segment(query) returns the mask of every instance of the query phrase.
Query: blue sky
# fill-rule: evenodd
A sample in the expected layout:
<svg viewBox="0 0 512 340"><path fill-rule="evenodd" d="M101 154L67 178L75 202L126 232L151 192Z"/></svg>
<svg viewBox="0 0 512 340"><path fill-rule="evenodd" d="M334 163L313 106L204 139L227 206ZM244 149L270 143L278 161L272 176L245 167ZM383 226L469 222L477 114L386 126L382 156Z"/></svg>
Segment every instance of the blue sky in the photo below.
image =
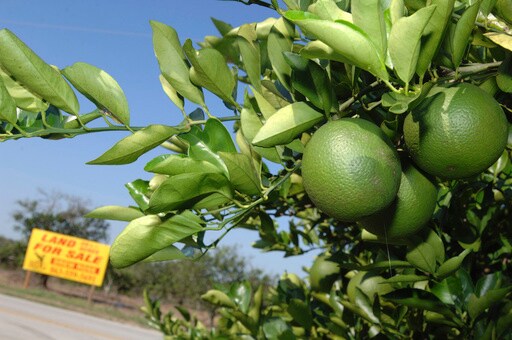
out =
<svg viewBox="0 0 512 340"><path fill-rule="evenodd" d="M173 125L181 121L181 113L173 105L161 89L158 79L159 69L153 52L149 20L160 21L176 28L182 42L188 37L195 43L202 41L205 35L218 35L210 19L213 17L237 26L243 23L261 21L277 13L270 10L255 6L246 6L229 1L207 0L96 1L73 1L55 0L49 1L3 0L0 16L0 28L9 28L47 62L62 68L79 61L87 62L103 69L116 79L126 94L130 107L132 126L142 126L154 123ZM57 141L30 139L0 143L0 154L2 158L0 169L2 192L0 196L0 234L13 238L17 236L12 230L13 222L9 216L15 207L16 200L38 196L38 189L65 192L90 199L93 207L104 205L128 205L133 203L123 185L138 178L149 179L150 175L143 171L144 164L153 157L154 153L143 156L135 163L125 166L100 166L84 165L88 161L94 159L127 134L120 132L110 132L83 136ZM256 233L243 230L233 230L223 244L237 244L242 254L252 259L253 265L273 273L288 271L303 275L301 267L310 265L312 255L284 259L281 253L264 254L247 246L258 238ZM207 97L208 104L213 114L221 116L227 113L223 105L211 97ZM125 223L113 223L110 232L112 240L124 227ZM86 101L81 101L81 113L89 112L94 108ZM189 104L186 108L189 113L196 107Z"/></svg>

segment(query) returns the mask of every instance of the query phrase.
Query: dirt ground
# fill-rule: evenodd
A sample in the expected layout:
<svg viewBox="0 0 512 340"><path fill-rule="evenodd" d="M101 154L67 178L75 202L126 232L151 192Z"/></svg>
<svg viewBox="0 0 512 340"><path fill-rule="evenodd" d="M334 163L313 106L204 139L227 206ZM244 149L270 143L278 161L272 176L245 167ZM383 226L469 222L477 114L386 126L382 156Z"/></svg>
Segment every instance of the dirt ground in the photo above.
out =
<svg viewBox="0 0 512 340"><path fill-rule="evenodd" d="M92 297L92 302L96 305L101 305L113 307L121 314L127 317L128 322L141 324L144 316L140 308L144 303L142 296L129 296L108 292L100 288L95 288ZM50 277L47 283L48 292L56 293L64 297L72 297L87 300L92 286L85 285ZM22 288L24 284L26 272L22 270L9 270L0 268L0 285L18 289ZM210 321L208 312L202 311L191 311L203 324L209 325ZM29 282L29 288L42 288L39 275L32 273ZM169 310L174 310L172 303L164 303L160 306L164 315ZM139 318L138 322L135 321L129 322L130 317L134 319ZM83 312L87 312L87 310L79 310ZM180 313L174 313L176 317ZM111 319L117 319L114 315Z"/></svg>

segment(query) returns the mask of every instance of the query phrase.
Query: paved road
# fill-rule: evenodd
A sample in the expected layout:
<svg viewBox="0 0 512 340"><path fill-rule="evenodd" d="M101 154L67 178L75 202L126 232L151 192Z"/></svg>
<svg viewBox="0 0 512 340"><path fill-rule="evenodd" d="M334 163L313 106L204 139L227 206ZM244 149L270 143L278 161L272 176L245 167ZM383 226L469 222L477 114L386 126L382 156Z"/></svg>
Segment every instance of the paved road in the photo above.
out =
<svg viewBox="0 0 512 340"><path fill-rule="evenodd" d="M162 340L163 336L158 332L106 320L71 311L66 310L0 294L0 340L40 340L62 340L98 340L113 339Z"/></svg>

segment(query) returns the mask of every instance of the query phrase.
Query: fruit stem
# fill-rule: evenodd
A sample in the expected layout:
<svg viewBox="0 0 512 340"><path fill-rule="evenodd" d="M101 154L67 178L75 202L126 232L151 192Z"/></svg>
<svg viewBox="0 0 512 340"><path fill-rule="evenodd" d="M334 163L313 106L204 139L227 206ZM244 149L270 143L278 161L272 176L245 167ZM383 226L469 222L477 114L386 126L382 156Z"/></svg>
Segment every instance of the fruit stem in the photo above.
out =
<svg viewBox="0 0 512 340"><path fill-rule="evenodd" d="M386 80L382 80L387 86L390 89L395 93L399 94L401 93L400 90L399 90L393 86L390 82Z"/></svg>
<svg viewBox="0 0 512 340"><path fill-rule="evenodd" d="M446 80L458 79L462 79L471 76L481 73L489 71L495 71L492 69L497 69L501 64L503 62L495 62L491 63L484 63L486 64L477 63L464 66L457 68L456 71L451 71L445 74L446 76L437 78L435 82L442 82Z"/></svg>
<svg viewBox="0 0 512 340"><path fill-rule="evenodd" d="M355 95L351 97L339 105L338 112L342 112L347 109L357 100L358 100L364 95L371 90L376 87L380 84L380 81L375 81L364 88Z"/></svg>
<svg viewBox="0 0 512 340"><path fill-rule="evenodd" d="M231 230L237 226L240 221L256 207L263 202L268 199L268 195L276 189L280 187L291 175L299 169L301 165L301 161L299 160L292 169L288 170L286 174L278 180L270 187L264 192L263 196L258 199L250 204L244 207L239 210L232 216L226 219L216 227L208 228L203 229L206 231L218 231L223 229L227 225L233 222L233 224L226 229L217 239L210 244L205 246L208 248L215 247L227 234Z"/></svg>
<svg viewBox="0 0 512 340"><path fill-rule="evenodd" d="M356 98L357 97L352 97L350 98L339 105L338 111L341 112L345 111L347 109L355 102Z"/></svg>
<svg viewBox="0 0 512 340"><path fill-rule="evenodd" d="M216 119L222 122L227 121L233 121L240 120L240 116L234 115L236 116L220 117L213 117ZM207 120L196 120L189 122L188 125L201 125L206 124Z"/></svg>

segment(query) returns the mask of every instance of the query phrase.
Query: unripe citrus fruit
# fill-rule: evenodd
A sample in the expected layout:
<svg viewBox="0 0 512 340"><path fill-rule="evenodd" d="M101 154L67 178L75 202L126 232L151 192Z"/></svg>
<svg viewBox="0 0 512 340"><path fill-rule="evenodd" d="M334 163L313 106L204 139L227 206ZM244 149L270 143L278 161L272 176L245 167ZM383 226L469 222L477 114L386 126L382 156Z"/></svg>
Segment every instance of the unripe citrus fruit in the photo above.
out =
<svg viewBox="0 0 512 340"><path fill-rule="evenodd" d="M494 163L501 155L507 143L508 123L505 114L493 97L475 85L464 83L451 87L437 87L432 90L424 101L407 115L404 122L404 137L407 148L412 158L419 168L430 174L447 179L461 179L470 177L481 173Z"/></svg>
<svg viewBox="0 0 512 340"><path fill-rule="evenodd" d="M314 291L323 292L329 292L333 284L340 275L340 268L338 263L328 260L325 255L319 255L315 260L309 272L309 277L311 289Z"/></svg>
<svg viewBox="0 0 512 340"><path fill-rule="evenodd" d="M281 276L280 280L284 281L288 281L292 284L297 287L303 288L304 287L304 283L301 278L299 278L296 274L292 273L285 273Z"/></svg>
<svg viewBox="0 0 512 340"><path fill-rule="evenodd" d="M319 210L340 221L355 221L383 209L392 203L399 188L401 172L399 157L394 147L382 130L372 123L362 119L353 119L347 118L326 123L315 132L305 147L302 164L303 185L310 198Z"/></svg>
<svg viewBox="0 0 512 340"><path fill-rule="evenodd" d="M347 288L347 294L351 302L355 304L356 298L356 287L360 289L369 299L372 304L376 295L384 295L394 290L394 289L389 283L385 283L386 279L373 273L369 272L365 272L361 271L352 277L349 282Z"/></svg>
<svg viewBox="0 0 512 340"><path fill-rule="evenodd" d="M423 174L413 166L409 164L404 167L402 174L400 187L395 200L390 206L379 212L363 219L359 222L361 226L370 232L384 239L396 239L405 238L421 230L427 223L430 219L435 209L437 198L437 190L435 185Z"/></svg>

